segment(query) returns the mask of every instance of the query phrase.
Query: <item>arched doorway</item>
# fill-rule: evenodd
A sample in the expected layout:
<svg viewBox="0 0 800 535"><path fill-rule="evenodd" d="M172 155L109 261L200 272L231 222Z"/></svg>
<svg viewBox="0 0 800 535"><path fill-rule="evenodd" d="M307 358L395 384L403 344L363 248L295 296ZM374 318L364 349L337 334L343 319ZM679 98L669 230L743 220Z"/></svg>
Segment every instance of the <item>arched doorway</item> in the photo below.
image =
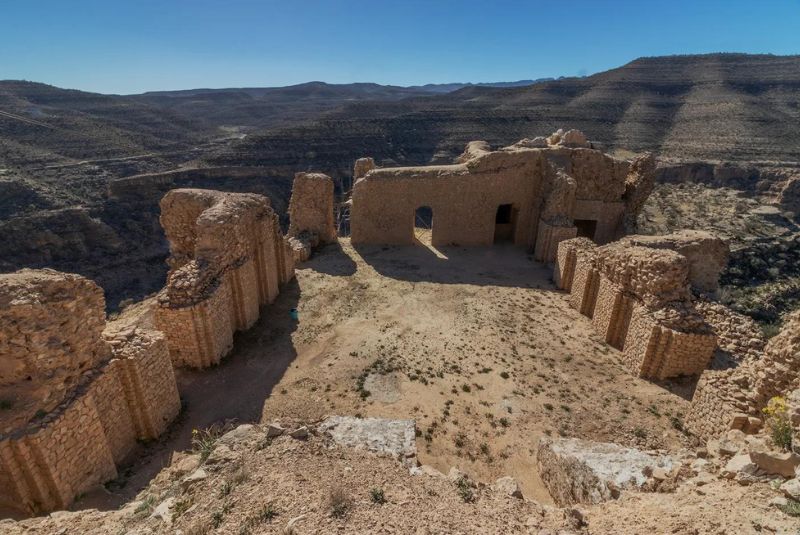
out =
<svg viewBox="0 0 800 535"><path fill-rule="evenodd" d="M429 206L422 206L415 209L414 220L414 235L416 240L422 243L429 245L431 245L433 225L433 209Z"/></svg>

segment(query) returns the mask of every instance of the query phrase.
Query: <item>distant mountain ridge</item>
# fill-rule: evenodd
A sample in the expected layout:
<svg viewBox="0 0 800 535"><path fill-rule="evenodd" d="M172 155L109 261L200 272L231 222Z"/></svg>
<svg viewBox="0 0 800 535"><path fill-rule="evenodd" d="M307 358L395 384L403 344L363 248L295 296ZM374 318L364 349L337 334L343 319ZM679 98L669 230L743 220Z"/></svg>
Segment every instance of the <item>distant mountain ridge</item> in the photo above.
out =
<svg viewBox="0 0 800 535"><path fill-rule="evenodd" d="M547 81L524 87L498 88L471 86L441 95L384 102L355 102L329 112L312 124L273 130L249 136L207 159L213 165L244 165L287 166L346 174L354 159L368 154L389 165L415 164L448 161L470 140L483 139L494 145L510 144L521 138L547 134L561 127L580 129L606 149L652 150L662 157L688 161L729 161L767 165L800 162L800 56L725 54L640 58L623 66L590 76Z"/></svg>

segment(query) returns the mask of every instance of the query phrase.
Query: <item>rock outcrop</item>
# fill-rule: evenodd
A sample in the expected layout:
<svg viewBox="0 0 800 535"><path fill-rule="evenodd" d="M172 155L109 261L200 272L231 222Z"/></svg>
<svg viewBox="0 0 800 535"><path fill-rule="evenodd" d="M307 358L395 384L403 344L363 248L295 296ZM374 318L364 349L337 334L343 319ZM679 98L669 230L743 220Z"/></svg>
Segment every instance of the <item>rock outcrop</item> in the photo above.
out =
<svg viewBox="0 0 800 535"><path fill-rule="evenodd" d="M622 490L642 487L654 469L671 470L676 463L670 456L649 453L615 444L584 441L577 439L542 439L538 447L537 462L541 478L556 503L561 507L577 504L595 504L607 500L617 498Z"/></svg>

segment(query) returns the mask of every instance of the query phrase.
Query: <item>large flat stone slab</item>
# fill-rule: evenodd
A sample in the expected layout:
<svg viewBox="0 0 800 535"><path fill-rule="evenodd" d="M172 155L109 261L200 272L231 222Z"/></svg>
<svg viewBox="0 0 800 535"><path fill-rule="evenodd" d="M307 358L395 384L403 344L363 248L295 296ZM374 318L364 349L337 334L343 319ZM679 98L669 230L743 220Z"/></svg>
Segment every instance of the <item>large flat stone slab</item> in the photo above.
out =
<svg viewBox="0 0 800 535"><path fill-rule="evenodd" d="M363 449L376 453L407 459L416 456L415 429L415 420L407 419L398 420L375 418L360 418L345 416L331 416L319 425L319 432L328 434L338 444L349 447Z"/></svg>
<svg viewBox="0 0 800 535"><path fill-rule="evenodd" d="M622 489L641 487L648 479L647 474L658 468L668 471L676 464L670 456L654 454L610 443L603 443L571 439L549 439L545 438L540 441L538 451L538 465L541 478L556 503L562 506L572 505L578 503L597 503L617 497Z"/></svg>

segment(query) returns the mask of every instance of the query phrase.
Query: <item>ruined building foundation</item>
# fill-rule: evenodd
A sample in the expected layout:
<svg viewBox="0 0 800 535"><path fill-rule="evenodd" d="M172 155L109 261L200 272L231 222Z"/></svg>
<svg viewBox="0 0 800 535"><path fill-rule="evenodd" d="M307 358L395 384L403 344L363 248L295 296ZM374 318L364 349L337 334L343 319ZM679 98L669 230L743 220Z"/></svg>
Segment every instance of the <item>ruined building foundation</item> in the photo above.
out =
<svg viewBox="0 0 800 535"><path fill-rule="evenodd" d="M129 456L138 441L157 438L180 411L180 402L165 339L160 332L138 329L105 335L105 305L102 290L94 283L80 276L48 270L23 270L0 277L0 398L13 401L11 408L4 411L3 427L0 431L0 506L29 514L67 507L83 491L117 477L117 466Z"/></svg>
<svg viewBox="0 0 800 535"><path fill-rule="evenodd" d="M683 375L699 375L707 368L717 346L717 339L711 327L693 305L691 288L712 289L727 258L727 246L715 236L699 231L683 231L667 236L628 236L606 246L597 246L588 240L580 238L562 241L558 246L554 276L557 286L570 292L570 303L581 313L591 318L594 329L612 346L623 352L623 360L632 374L649 379L662 379ZM698 248L708 251L708 255L683 254Z"/></svg>
<svg viewBox="0 0 800 535"><path fill-rule="evenodd" d="M326 175L319 173L297 173L294 178L289 208L290 223L287 235L296 263L302 262L308 259L313 248L322 244L337 242L337 235L334 217L334 184L332 179Z"/></svg>
<svg viewBox="0 0 800 535"><path fill-rule="evenodd" d="M281 233L277 216L270 207L268 199L260 195L228 193L195 189L175 189L166 194L161 202L161 222L170 243L169 273L166 285L159 294L155 318L157 328L164 332L173 365L201 368L216 364L233 348L233 332L250 328L259 318L261 306L273 302L279 292L279 286L294 277L294 262L290 246Z"/></svg>
<svg viewBox="0 0 800 535"><path fill-rule="evenodd" d="M414 243L415 211L422 206L432 210L432 245L484 246L499 242L508 242L530 248L538 261L551 262L555 260L559 241L582 236L601 244L615 240L629 230L654 184L654 162L650 154L631 162L616 159L594 149L580 132L557 133L547 139L523 140L514 145L492 152L486 142L470 142L457 164L420 167L376 168L370 159L359 159L354 174L356 181L352 191L351 238L354 244L384 244L407 245Z"/></svg>

